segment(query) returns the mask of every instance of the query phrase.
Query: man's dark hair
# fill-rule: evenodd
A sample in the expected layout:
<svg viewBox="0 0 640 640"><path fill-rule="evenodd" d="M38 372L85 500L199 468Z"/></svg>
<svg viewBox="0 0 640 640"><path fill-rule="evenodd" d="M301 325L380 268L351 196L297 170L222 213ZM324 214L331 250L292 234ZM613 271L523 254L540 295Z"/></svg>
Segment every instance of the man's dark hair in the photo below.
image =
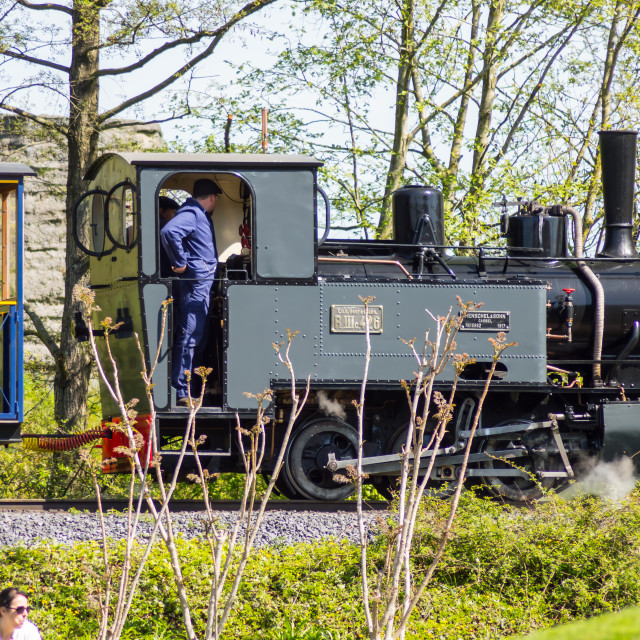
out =
<svg viewBox="0 0 640 640"><path fill-rule="evenodd" d="M163 209L178 210L180 205L174 200L168 197L164 196L160 196L158 202L159 209Z"/></svg>
<svg viewBox="0 0 640 640"><path fill-rule="evenodd" d="M205 198L213 194L220 195L222 194L222 190L213 180L207 179L199 179L195 181L192 194L195 199Z"/></svg>

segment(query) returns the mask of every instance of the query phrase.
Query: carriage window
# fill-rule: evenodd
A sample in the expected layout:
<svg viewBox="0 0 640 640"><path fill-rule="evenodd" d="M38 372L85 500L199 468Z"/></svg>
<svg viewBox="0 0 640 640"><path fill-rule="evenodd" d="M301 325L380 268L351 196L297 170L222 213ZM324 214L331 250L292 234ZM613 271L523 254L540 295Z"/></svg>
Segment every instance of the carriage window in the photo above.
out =
<svg viewBox="0 0 640 640"><path fill-rule="evenodd" d="M17 271L16 265L17 255L17 228L16 224L17 208L17 181L0 181L1 207L0 231L1 243L1 293L3 301L15 299L16 295Z"/></svg>
<svg viewBox="0 0 640 640"><path fill-rule="evenodd" d="M91 232L91 241L94 251L99 252L103 252L104 250L105 239L104 226L104 194L98 193L94 193L91 199L91 222L90 226Z"/></svg>

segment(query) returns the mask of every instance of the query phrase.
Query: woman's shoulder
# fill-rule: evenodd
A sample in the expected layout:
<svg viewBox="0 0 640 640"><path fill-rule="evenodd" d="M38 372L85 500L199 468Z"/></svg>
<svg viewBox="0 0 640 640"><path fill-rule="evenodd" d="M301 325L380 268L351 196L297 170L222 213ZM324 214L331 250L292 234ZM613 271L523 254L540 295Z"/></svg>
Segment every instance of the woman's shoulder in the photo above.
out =
<svg viewBox="0 0 640 640"><path fill-rule="evenodd" d="M14 631L12 638L12 640L41 640L41 636L37 627L33 623L28 620L26 620L22 626Z"/></svg>

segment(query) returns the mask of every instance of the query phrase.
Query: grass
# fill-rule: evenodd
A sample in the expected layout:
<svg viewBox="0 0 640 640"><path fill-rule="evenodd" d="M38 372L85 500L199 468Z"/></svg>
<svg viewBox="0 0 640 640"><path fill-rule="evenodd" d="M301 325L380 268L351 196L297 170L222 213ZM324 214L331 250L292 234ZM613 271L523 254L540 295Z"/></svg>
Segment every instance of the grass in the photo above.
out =
<svg viewBox="0 0 640 640"><path fill-rule="evenodd" d="M633 607L617 613L598 616L590 620L562 626L539 632L527 636L527 640L637 640L640 636L640 608Z"/></svg>

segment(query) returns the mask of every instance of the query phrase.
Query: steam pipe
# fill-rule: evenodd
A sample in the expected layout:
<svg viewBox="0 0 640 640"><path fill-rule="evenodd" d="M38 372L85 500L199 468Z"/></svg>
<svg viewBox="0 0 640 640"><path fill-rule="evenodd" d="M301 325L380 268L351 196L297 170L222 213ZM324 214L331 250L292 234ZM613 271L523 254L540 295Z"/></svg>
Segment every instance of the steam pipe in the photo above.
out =
<svg viewBox="0 0 640 640"><path fill-rule="evenodd" d="M594 385L599 385L602 381L601 364L602 350L605 316L605 296L604 289L600 281L592 270L583 260L583 251L582 218L580 214L575 208L568 206L561 207L562 213L571 215L573 219L574 241L574 251L578 266L591 286L594 297L594 328L593 361L592 375Z"/></svg>
<svg viewBox="0 0 640 640"><path fill-rule="evenodd" d="M318 262L350 263L369 264L384 264L397 266L409 279L414 279L407 270L401 263L399 260L370 259L343 257L318 257Z"/></svg>

